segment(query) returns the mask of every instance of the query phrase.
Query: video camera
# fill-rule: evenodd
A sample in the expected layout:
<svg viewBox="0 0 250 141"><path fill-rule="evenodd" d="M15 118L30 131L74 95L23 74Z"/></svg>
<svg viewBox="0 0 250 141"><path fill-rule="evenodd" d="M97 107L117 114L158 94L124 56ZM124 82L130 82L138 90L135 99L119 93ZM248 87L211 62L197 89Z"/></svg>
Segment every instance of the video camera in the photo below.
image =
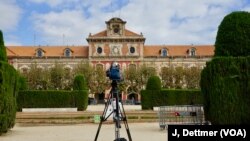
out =
<svg viewBox="0 0 250 141"><path fill-rule="evenodd" d="M109 77L110 80L122 81L123 80L122 76L120 72L120 67L118 63L116 62L112 62L111 66L110 67L106 72L106 76Z"/></svg>

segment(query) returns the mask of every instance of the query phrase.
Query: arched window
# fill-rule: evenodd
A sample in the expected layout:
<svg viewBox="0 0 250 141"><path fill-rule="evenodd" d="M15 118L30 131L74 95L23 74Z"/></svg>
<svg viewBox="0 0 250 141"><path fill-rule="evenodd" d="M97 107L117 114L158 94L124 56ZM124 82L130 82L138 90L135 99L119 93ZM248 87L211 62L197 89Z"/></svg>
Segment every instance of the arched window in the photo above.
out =
<svg viewBox="0 0 250 141"><path fill-rule="evenodd" d="M96 66L96 70L103 70L104 68L103 64L97 64Z"/></svg>
<svg viewBox="0 0 250 141"><path fill-rule="evenodd" d="M66 67L65 69L64 67L64 71L65 75L70 75L71 72L71 68Z"/></svg>
<svg viewBox="0 0 250 141"><path fill-rule="evenodd" d="M136 69L136 64L129 64L129 69L137 70Z"/></svg>
<svg viewBox="0 0 250 141"><path fill-rule="evenodd" d="M69 79L68 80L71 78L72 74L71 75L72 68L68 67L65 67L64 70L65 79Z"/></svg>
<svg viewBox="0 0 250 141"><path fill-rule="evenodd" d="M28 73L28 68L25 67L21 69L22 74L27 75Z"/></svg>

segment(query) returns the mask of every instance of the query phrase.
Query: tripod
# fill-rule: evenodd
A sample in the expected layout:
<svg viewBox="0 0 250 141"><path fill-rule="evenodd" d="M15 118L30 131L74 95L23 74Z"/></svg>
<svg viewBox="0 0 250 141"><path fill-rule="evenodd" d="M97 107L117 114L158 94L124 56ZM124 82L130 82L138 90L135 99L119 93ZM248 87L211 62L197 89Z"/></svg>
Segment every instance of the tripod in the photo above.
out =
<svg viewBox="0 0 250 141"><path fill-rule="evenodd" d="M117 81L116 80L112 80L111 87L112 85L112 88L108 97L108 99L106 103L105 102L105 107L103 113L101 117L101 120L99 124L98 129L96 134L95 139L94 141L97 141L98 136L103 122L106 121L113 113L113 120L115 123L115 140L113 141L128 141L124 138L120 138L120 133L121 123L119 122L123 121L125 126L126 130L129 140L130 141L132 141L131 135L129 129L125 112L124 108L122 103L119 102L119 97L117 85ZM107 113L110 109L114 109L113 110L111 113ZM111 106L112 106L112 108L108 107Z"/></svg>

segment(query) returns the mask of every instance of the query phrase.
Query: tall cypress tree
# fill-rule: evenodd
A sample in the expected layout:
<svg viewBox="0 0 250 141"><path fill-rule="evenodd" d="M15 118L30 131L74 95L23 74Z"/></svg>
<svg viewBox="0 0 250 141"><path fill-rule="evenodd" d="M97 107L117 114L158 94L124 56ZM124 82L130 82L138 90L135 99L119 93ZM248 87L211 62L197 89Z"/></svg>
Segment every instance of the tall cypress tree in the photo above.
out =
<svg viewBox="0 0 250 141"><path fill-rule="evenodd" d="M245 124L250 125L250 67L250 58L249 54L250 50L250 13L242 11L235 11L225 16L220 25L218 29L215 45L215 56L211 61L207 62L206 66L203 70L201 74L201 79L200 84L202 93L204 97L204 111L206 119L207 120L211 121L214 125L218 124L223 125L227 124L230 125L241 124Z"/></svg>
<svg viewBox="0 0 250 141"><path fill-rule="evenodd" d="M73 84L73 89L76 90L86 90L87 88L87 83L85 78L84 75L80 74L79 74L75 76Z"/></svg>
<svg viewBox="0 0 250 141"><path fill-rule="evenodd" d="M240 56L248 56L250 51L250 13L245 11L236 11L231 13L224 17L224 18L219 26L216 39L215 46L215 56L235 56L233 57Z"/></svg>
<svg viewBox="0 0 250 141"><path fill-rule="evenodd" d="M1 29L0 32L0 135L6 132L15 125L16 113L16 98L18 91L18 85L19 87L18 80L18 75L15 69L12 65L8 64L7 61L6 49L4 45L3 35Z"/></svg>
<svg viewBox="0 0 250 141"><path fill-rule="evenodd" d="M160 78L157 76L152 76L148 79L146 87L146 90L161 90L162 85L161 82Z"/></svg>
<svg viewBox="0 0 250 141"><path fill-rule="evenodd" d="M7 62L6 48L5 47L4 43L3 34L1 30L0 31L0 61L4 61Z"/></svg>

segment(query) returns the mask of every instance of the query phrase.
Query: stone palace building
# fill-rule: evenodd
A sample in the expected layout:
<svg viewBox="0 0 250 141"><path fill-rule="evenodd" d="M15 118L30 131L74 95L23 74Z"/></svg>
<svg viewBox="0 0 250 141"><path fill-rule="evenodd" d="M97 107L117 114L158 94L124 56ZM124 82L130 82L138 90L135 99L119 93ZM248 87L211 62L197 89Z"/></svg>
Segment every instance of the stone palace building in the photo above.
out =
<svg viewBox="0 0 250 141"><path fill-rule="evenodd" d="M13 65L17 70L24 71L28 71L32 63L37 62L39 68L52 67L56 61L60 63L63 63L65 68L72 69L81 61L87 61L95 67L103 67L104 69L108 69L113 61L117 61L123 70L127 68L131 65L137 66L144 64L155 67L158 72L164 67L175 66L191 67L193 66L204 67L207 61L211 59L214 53L214 45L145 45L145 37L140 33L136 33L127 29L126 26L126 21L115 17L106 22L106 29L95 34L90 34L86 39L88 43L87 45L79 46L7 46L7 54L9 63Z"/></svg>

